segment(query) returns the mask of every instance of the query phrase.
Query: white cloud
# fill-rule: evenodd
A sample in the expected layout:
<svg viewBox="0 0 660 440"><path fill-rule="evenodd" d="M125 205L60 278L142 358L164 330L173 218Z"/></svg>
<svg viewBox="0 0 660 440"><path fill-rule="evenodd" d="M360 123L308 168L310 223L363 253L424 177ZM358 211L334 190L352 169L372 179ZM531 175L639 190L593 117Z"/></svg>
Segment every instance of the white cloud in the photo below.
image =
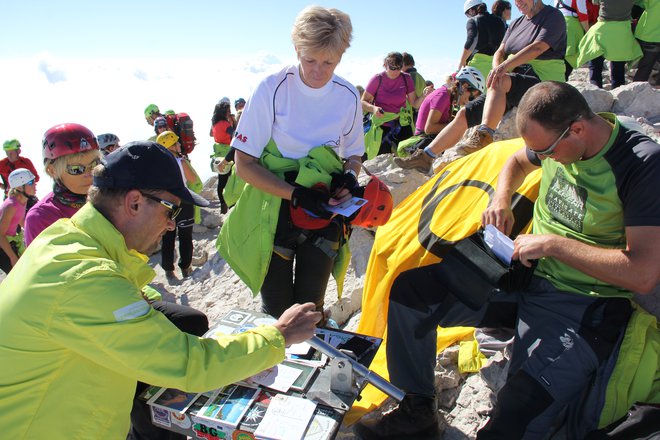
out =
<svg viewBox="0 0 660 440"><path fill-rule="evenodd" d="M117 134L123 143L147 138L154 133L144 120L143 109L150 103L155 103L163 110L170 109L187 112L193 120L199 144L192 155L193 165L204 178L210 177L209 156L212 150L212 139L209 135L211 115L215 104L222 96L228 96L232 101L239 97L248 98L252 90L263 77L280 69L285 65L296 61L293 51L287 60L265 52L237 58L199 59L166 58L158 59L61 59L43 53L31 58L2 59L2 66L11 66L0 70L0 141L17 137L24 147L22 152L34 162L43 179L38 188L38 195L43 196L50 190L51 184L41 171L41 137L48 128L61 122L75 122L83 124L97 134L109 132ZM337 70L338 74L355 83L365 85L371 76L382 69L382 57L359 59L346 55ZM421 74L440 85L451 64L450 60L433 60L417 66Z"/></svg>

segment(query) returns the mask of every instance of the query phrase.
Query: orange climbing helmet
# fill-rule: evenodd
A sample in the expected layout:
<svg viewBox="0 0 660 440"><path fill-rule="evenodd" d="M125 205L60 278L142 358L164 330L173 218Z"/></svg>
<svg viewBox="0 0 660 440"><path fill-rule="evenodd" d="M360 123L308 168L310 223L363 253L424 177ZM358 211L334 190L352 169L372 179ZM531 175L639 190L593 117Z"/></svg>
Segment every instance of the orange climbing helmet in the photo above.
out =
<svg viewBox="0 0 660 440"><path fill-rule="evenodd" d="M355 218L351 222L352 225L370 228L383 225L388 221L392 213L393 207L393 197L388 187L377 177L369 173L371 177L364 189L364 198L368 201L359 211Z"/></svg>

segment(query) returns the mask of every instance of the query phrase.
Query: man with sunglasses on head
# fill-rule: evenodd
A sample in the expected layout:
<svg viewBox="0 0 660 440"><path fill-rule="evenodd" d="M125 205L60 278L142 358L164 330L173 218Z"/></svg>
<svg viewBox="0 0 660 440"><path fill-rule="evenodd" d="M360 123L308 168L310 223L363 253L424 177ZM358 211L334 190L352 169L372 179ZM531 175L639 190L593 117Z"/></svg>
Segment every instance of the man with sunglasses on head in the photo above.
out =
<svg viewBox="0 0 660 440"><path fill-rule="evenodd" d="M125 438L129 428L129 416L137 380L192 392L214 389L247 377L283 361L285 345L305 341L314 334L315 324L321 317L312 304L295 305L286 311L274 325L255 328L239 335L224 335L206 339L182 332L143 299L140 289L155 276L146 255L155 248L165 232L172 229L180 204L186 202L205 207L209 203L186 188L175 159L165 148L153 142L142 141L130 143L104 158L101 165L95 168L88 202L71 218L54 223L36 238L0 287L0 412L0 430L6 438L44 438L59 439L82 438Z"/></svg>
<svg viewBox="0 0 660 440"><path fill-rule="evenodd" d="M515 335L506 383L499 393L488 423L478 432L477 439L542 439L556 428L569 405L594 413L574 413L566 417L579 420L569 438L584 438L589 430L597 429L589 421L598 420L602 406L578 404L597 377L607 377L612 356L620 354L620 342L632 312L632 292L649 293L660 280L660 200L656 194L660 183L660 146L648 137L621 125L613 113L594 114L578 90L565 83L550 81L533 86L523 97L517 111L517 126L527 146L513 155L501 170L492 202L481 218L484 224L492 224L508 235L513 229L514 217L511 207L513 195L529 173L542 166L542 181L534 207L533 232L516 236L512 258L527 266L538 260L532 280L526 289L512 292L493 290L487 302L476 311L458 301L451 303L451 295L442 297L440 287L432 283L441 263L404 272L395 280L389 302L387 356L390 382L408 392L401 405L378 422L362 422L357 429L361 439L411 438L437 431L437 412L432 404L435 399L434 376L436 337L434 329L420 336L415 333L421 325L493 327L514 329ZM443 304L449 304L445 313L435 313ZM633 337L644 340L645 333Z"/></svg>

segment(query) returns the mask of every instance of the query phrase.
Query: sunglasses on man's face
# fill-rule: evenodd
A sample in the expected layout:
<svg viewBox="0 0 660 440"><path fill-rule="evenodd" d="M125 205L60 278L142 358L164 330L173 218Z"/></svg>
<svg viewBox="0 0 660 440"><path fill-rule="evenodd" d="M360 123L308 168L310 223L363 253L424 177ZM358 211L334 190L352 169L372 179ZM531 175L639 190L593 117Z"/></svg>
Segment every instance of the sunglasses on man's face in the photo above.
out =
<svg viewBox="0 0 660 440"><path fill-rule="evenodd" d="M90 171L100 163L99 159L95 159L87 165L75 164L66 164L66 170L68 174L75 176L81 175L85 173L89 170Z"/></svg>
<svg viewBox="0 0 660 440"><path fill-rule="evenodd" d="M26 185L30 185L30 186L34 184L35 183L35 179L33 179L31 180L27 182L26 181Z"/></svg>
<svg viewBox="0 0 660 440"><path fill-rule="evenodd" d="M140 192L144 197L152 201L160 204L164 206L168 209L168 215L170 220L175 220L181 211L181 206L165 200L159 198L143 192Z"/></svg>
<svg viewBox="0 0 660 440"><path fill-rule="evenodd" d="M533 150L527 147L529 150L537 155L549 156L553 155L555 150L563 138L567 137L572 125L577 120L574 120L569 123L569 125L552 144L548 147L542 150Z"/></svg>
<svg viewBox="0 0 660 440"><path fill-rule="evenodd" d="M393 64L388 64L387 67L389 70L394 71L401 70L402 66L392 65Z"/></svg>

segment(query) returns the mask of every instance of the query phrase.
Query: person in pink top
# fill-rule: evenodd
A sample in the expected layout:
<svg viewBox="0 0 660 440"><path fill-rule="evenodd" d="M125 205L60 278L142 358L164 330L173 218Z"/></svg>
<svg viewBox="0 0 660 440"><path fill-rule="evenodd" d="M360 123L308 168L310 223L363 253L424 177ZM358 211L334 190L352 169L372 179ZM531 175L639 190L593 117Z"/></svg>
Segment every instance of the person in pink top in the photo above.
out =
<svg viewBox="0 0 660 440"><path fill-rule="evenodd" d="M27 202L30 197L35 195L36 191L35 184L35 176L30 170L23 168L17 168L8 175L8 183L9 187L8 196L0 207L0 269L8 274L11 269L17 262L24 249L21 228L24 224Z"/></svg>
<svg viewBox="0 0 660 440"><path fill-rule="evenodd" d="M46 172L54 180L53 191L32 207L26 216L24 238L27 247L35 237L54 222L62 218L70 218L85 204L87 192L92 183L92 169L100 163L100 154L97 139L91 131L82 125L71 123L57 125L48 130L44 136L43 158ZM61 140L55 143L55 139Z"/></svg>
<svg viewBox="0 0 660 440"><path fill-rule="evenodd" d="M416 110L421 104L425 96L417 97L413 79L408 73L402 72L403 62L403 55L398 52L391 52L386 57L383 64L385 71L373 76L368 83L362 97L362 107L363 111L372 113L377 116L382 116L385 112L398 113L409 104ZM395 151L397 143L408 138L413 135L413 127L409 125L401 126L398 119L382 124L383 133L381 146L378 154L386 154Z"/></svg>

